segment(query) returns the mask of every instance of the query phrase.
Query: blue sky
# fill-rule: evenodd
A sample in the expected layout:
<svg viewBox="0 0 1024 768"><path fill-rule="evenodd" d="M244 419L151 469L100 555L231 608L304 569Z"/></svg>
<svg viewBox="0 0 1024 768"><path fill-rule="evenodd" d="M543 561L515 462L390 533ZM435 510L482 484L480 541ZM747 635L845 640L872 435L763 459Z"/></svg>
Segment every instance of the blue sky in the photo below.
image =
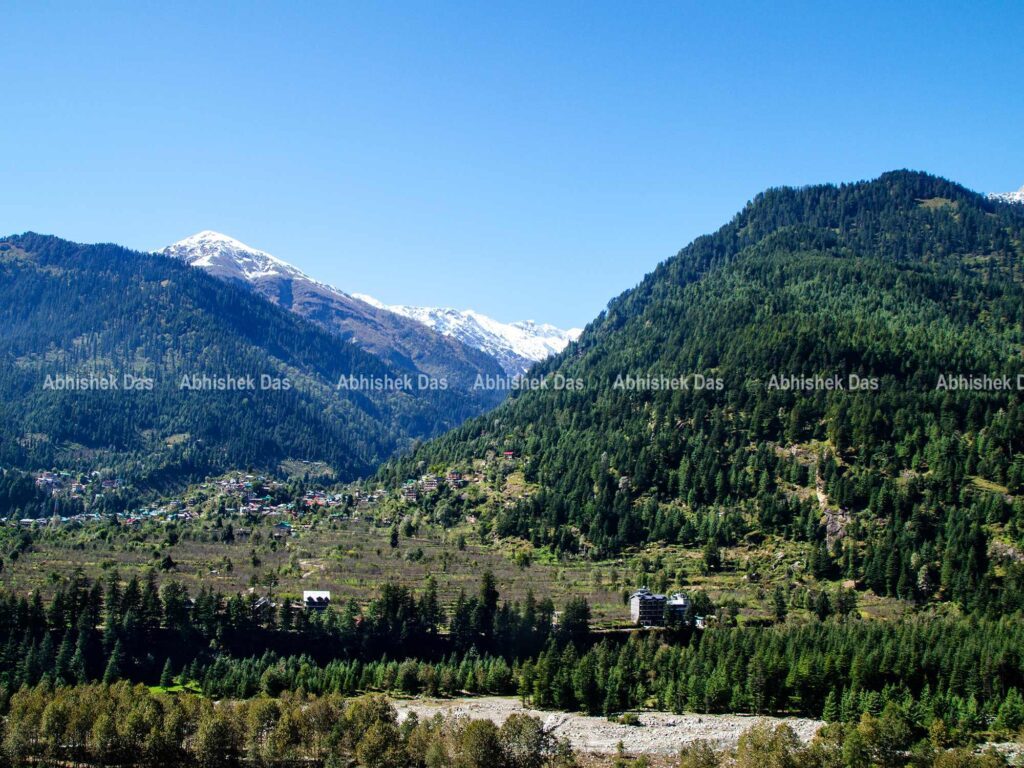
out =
<svg viewBox="0 0 1024 768"><path fill-rule="evenodd" d="M584 324L618 294L697 235L716 229L765 186L862 179L899 167L928 170L984 191L1007 191L1024 185L1024 3L423 3L21 3L1 4L0 232L41 231L81 241L111 241L151 250L203 229L215 229L269 251L348 291L370 293L387 302L471 307L505 320L532 318L568 326Z"/></svg>

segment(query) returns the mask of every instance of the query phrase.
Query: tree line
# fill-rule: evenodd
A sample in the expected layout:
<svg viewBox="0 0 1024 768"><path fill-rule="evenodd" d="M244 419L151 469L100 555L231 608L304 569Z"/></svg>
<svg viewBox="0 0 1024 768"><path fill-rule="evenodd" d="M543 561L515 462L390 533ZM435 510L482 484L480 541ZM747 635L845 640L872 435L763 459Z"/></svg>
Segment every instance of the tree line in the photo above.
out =
<svg viewBox="0 0 1024 768"><path fill-rule="evenodd" d="M0 595L0 711L12 711L20 692L142 682L169 690L182 685L211 699L287 698L290 694L351 697L369 692L436 695L516 694L531 705L610 716L650 706L676 712L798 714L851 725L896 706L914 734L940 734L945 745L967 744L980 733L1014 734L1024 726L1024 623L1019 612L1005 617L920 615L887 622L866 622L843 610L803 623L784 622L771 627L713 625L702 632L684 624L657 631L604 635L590 631L587 602L575 598L554 621L551 601L502 602L492 574L484 573L477 594L460 596L451 612L443 610L429 581L419 593L391 584L363 608L352 602L320 612L279 606L262 611L252 595L225 597L204 589L192 599L181 585L170 581L158 589L154 577L121 581L113 571L103 584L76 573L59 586L46 604L40 596Z"/></svg>
<svg viewBox="0 0 1024 768"><path fill-rule="evenodd" d="M530 591L522 604L502 601L493 574L485 570L476 594L461 593L448 611L442 606L434 580L429 578L418 595L406 586L384 583L378 596L362 605L353 600L322 611L311 610L286 598L275 605L252 594L222 595L205 586L193 596L179 583L171 580L158 587L155 572L123 582L114 568L101 583L87 578L78 570L58 585L47 604L38 591L29 596L0 593L0 690L12 691L44 682L59 685L127 679L155 682L168 667L176 675L189 668L194 679L205 665L228 659L240 659L272 652L281 658L306 656L317 663L414 657L430 661L453 655L483 654L510 660L535 655L549 643L584 642L589 632L590 610L584 599L574 597L564 606L558 626L554 627L555 606L548 597L537 601Z"/></svg>
<svg viewBox="0 0 1024 768"><path fill-rule="evenodd" d="M581 761L567 741L555 738L537 718L515 712L500 727L491 721L436 716L421 719L411 712L401 720L394 706L380 694L349 698L298 694L219 702L189 694L168 695L122 681L111 685L24 688L13 696L7 716L0 724L0 765L17 767L29 765L132 766L194 765L203 768L234 768L241 765L382 768L575 768ZM921 732L897 703L889 703L878 715L866 713L854 722L829 724L805 745L788 725L757 722L740 735L736 749L723 749L702 741L686 744L672 763L680 768L907 768L1004 768L1008 761L999 752L952 745L939 727ZM612 762L616 768L648 768L651 763L645 756L630 759L620 747Z"/></svg>
<svg viewBox="0 0 1024 768"><path fill-rule="evenodd" d="M312 697L300 695L217 702L191 694L169 695L150 692L146 687L122 682L53 688L45 685L20 690L11 699L8 715L0 728L3 749L0 760L9 760L11 765L50 764L141 766L195 765L201 768L228 768L241 765L270 766L312 765L333 768L356 765L366 768L430 768L455 765L466 768L571 768L576 762L571 748L545 731L539 719L515 713L499 727L489 720L444 719L440 715L421 720L412 713L400 722L395 707L379 694L346 699L335 695Z"/></svg>

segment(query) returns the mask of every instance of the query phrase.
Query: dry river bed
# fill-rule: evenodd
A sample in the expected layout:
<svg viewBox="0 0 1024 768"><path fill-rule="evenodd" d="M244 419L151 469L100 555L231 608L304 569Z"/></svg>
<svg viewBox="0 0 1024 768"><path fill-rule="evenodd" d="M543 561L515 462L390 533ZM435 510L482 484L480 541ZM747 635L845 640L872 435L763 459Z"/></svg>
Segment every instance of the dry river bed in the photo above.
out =
<svg viewBox="0 0 1024 768"><path fill-rule="evenodd" d="M683 746L698 740L704 740L721 749L735 747L741 734L759 720L789 725L804 743L810 741L824 723L820 720L729 715L674 714L662 712L639 712L639 727L609 722L606 718L573 713L542 711L524 707L517 697L481 697L445 700L435 699L394 700L394 704L402 720L412 711L422 719L440 713L445 716L464 716L476 719L489 719L499 725L513 713L524 713L539 718L549 732L560 738L565 738L579 751L602 754L613 754L619 741L629 754L674 754Z"/></svg>

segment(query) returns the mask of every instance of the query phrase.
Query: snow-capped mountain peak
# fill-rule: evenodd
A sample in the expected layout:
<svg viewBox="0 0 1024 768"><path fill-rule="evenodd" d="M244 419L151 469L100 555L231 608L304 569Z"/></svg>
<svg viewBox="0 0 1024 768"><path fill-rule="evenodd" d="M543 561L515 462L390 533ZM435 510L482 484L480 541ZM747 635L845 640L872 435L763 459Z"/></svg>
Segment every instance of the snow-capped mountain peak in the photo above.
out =
<svg viewBox="0 0 1024 768"><path fill-rule="evenodd" d="M202 268L221 278L235 278L250 282L272 277L300 278L309 279L302 271L290 264L264 251L252 247L226 235L210 230L205 230L172 244L161 252L165 255L180 259L192 266Z"/></svg>
<svg viewBox="0 0 1024 768"><path fill-rule="evenodd" d="M322 317L325 305L333 308L336 329L363 339L371 346L382 346L380 315L386 317L385 327L396 322L404 327L425 325L435 332L490 355L509 376L523 373L534 363L560 351L579 336L580 329L563 330L551 325L530 321L503 323L471 310L387 305L370 296L346 293L328 284L315 280L288 262L219 232L204 230L171 245L159 252L206 271L217 278L242 281L270 300L305 316ZM411 338L420 338L419 348L427 342L414 334ZM417 354L415 347L405 353Z"/></svg>
<svg viewBox="0 0 1024 768"><path fill-rule="evenodd" d="M1024 203L1024 185L1018 191L1005 193L991 193L987 196L991 199L1003 202L1016 203Z"/></svg>
<svg viewBox="0 0 1024 768"><path fill-rule="evenodd" d="M417 320L444 335L455 338L495 357L510 376L524 373L532 364L559 352L570 342L576 340L582 331L577 328L564 330L549 324L539 323L532 320L504 323L472 310L396 305L388 305L366 294L352 294L355 298L377 307Z"/></svg>

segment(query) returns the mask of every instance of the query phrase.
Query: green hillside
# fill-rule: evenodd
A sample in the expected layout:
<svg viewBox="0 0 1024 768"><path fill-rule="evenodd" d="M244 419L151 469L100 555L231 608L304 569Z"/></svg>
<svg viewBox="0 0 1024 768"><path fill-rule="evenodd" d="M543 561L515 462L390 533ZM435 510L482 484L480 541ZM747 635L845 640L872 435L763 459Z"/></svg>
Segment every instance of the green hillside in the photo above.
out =
<svg viewBox="0 0 1024 768"><path fill-rule="evenodd" d="M170 259L107 245L80 245L51 237L29 234L0 241L0 467L102 469L132 485L165 487L228 468L276 469L286 459L327 461L343 481L372 471L385 457L414 439L436 435L479 411L480 404L454 391L357 391L337 389L342 376L399 377L406 371L393 369L382 360L241 288L224 283ZM195 390L181 384L192 376L249 381L240 389ZM84 390L66 388L67 379L114 382Z"/></svg>
<svg viewBox="0 0 1024 768"><path fill-rule="evenodd" d="M565 352L531 372L548 378L548 389L520 392L491 414L474 420L382 470L381 476L395 483L427 466L451 466L510 449L538 492L493 510L480 526L496 535L522 537L560 552L604 556L631 545L660 541L710 548L756 542L769 533L815 545L810 567L824 577L857 579L877 592L915 600L954 599L970 605L1008 608L1021 599L1024 522L1021 394L1016 387L1024 338L1024 207L996 203L948 181L921 173L893 172L867 183L767 190L715 234L697 239L610 305ZM980 376L1009 377L1010 391L957 391L938 387L941 379ZM683 379L689 388L641 389L615 385L618 377ZM819 376L799 392L784 384ZM577 385L557 389L556 376Z"/></svg>

